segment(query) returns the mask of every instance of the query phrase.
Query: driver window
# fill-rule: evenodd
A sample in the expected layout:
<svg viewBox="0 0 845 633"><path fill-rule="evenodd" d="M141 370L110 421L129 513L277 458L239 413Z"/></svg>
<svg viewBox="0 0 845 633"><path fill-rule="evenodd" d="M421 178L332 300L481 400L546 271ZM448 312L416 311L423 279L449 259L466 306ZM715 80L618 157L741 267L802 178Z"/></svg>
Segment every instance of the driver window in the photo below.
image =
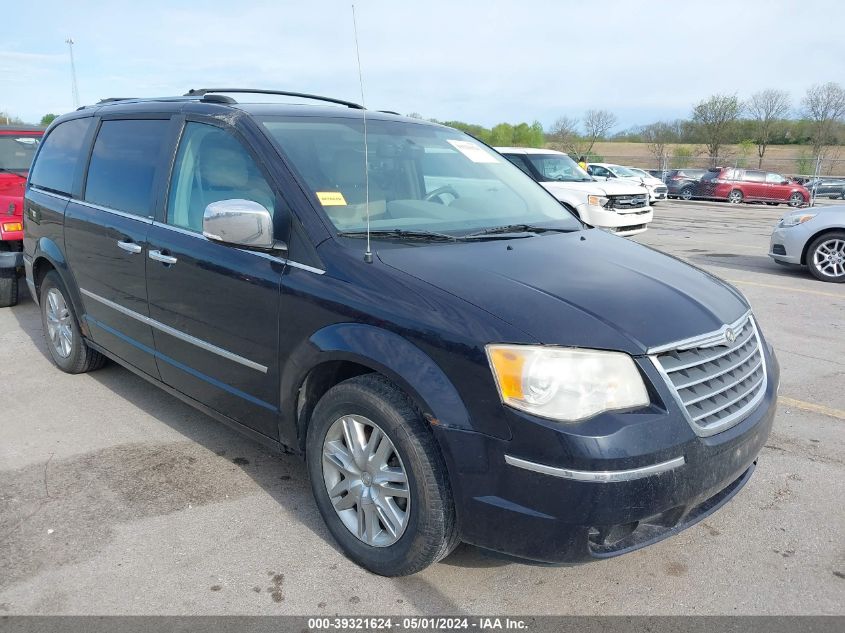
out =
<svg viewBox="0 0 845 633"><path fill-rule="evenodd" d="M274 196L272 190L250 155L239 141L228 132L215 126L190 121L186 126L180 144L171 181L171 187L167 208L167 224L202 233L202 222L205 208L210 203L228 199L244 199L257 202L273 213L274 209Z"/></svg>
<svg viewBox="0 0 845 633"><path fill-rule="evenodd" d="M773 184L780 184L784 182L784 177L779 174L773 173L766 173L766 182Z"/></svg>

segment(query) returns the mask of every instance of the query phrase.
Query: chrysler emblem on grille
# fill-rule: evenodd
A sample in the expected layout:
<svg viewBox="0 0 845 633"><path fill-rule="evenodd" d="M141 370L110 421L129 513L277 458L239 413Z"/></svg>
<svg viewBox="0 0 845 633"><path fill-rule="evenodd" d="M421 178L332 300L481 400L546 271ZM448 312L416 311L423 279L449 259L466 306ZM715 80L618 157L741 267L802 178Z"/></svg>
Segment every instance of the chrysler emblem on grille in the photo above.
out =
<svg viewBox="0 0 845 633"><path fill-rule="evenodd" d="M728 344L733 344L736 340L736 333L730 328L728 328L725 332L725 339Z"/></svg>

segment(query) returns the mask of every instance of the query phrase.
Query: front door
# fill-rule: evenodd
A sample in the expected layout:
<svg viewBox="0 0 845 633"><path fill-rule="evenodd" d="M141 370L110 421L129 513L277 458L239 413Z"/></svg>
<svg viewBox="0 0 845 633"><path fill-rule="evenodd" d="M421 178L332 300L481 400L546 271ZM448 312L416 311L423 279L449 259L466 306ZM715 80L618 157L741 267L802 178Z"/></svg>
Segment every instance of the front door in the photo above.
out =
<svg viewBox="0 0 845 633"><path fill-rule="evenodd" d="M64 230L67 258L79 289L85 310L84 318L88 323L93 340L118 357L151 376L159 377L154 355L154 342L149 320L145 279L147 239L155 207L155 186L165 153L170 123L169 119L102 120L93 148L81 200L71 200L66 209Z"/></svg>
<svg viewBox="0 0 845 633"><path fill-rule="evenodd" d="M184 128L172 173L164 221L152 223L148 237L149 250L146 256L148 294L159 370L164 382L191 398L267 436L278 439L279 374L278 345L280 290L284 261L261 253L244 250L211 241L202 235L202 215L208 203L229 199L246 199L258 202L273 212L279 206L264 174L247 148L229 129L202 122L188 122Z"/></svg>

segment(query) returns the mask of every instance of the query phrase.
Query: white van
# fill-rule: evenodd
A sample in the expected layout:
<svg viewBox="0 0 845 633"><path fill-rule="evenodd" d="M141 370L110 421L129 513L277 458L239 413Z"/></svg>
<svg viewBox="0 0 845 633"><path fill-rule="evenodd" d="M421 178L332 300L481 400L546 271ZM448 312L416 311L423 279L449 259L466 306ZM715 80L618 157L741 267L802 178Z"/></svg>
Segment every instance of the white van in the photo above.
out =
<svg viewBox="0 0 845 633"><path fill-rule="evenodd" d="M596 181L567 155L561 152L545 149L497 147L496 150L542 185L560 201L575 211L584 222L620 235L629 236L645 231L653 218L653 211L649 203L649 192L641 185L626 181Z"/></svg>

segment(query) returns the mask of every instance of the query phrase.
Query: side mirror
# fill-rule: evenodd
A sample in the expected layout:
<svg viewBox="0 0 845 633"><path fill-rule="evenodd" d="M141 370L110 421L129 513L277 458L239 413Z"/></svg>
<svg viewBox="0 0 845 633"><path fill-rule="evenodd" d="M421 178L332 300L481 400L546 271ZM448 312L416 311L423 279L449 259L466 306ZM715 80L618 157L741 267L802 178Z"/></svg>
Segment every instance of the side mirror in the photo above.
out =
<svg viewBox="0 0 845 633"><path fill-rule="evenodd" d="M264 249L269 250L278 245L274 242L272 216L264 206L254 201L242 199L229 199L211 203L206 207L203 217L203 235L210 240L239 247Z"/></svg>

